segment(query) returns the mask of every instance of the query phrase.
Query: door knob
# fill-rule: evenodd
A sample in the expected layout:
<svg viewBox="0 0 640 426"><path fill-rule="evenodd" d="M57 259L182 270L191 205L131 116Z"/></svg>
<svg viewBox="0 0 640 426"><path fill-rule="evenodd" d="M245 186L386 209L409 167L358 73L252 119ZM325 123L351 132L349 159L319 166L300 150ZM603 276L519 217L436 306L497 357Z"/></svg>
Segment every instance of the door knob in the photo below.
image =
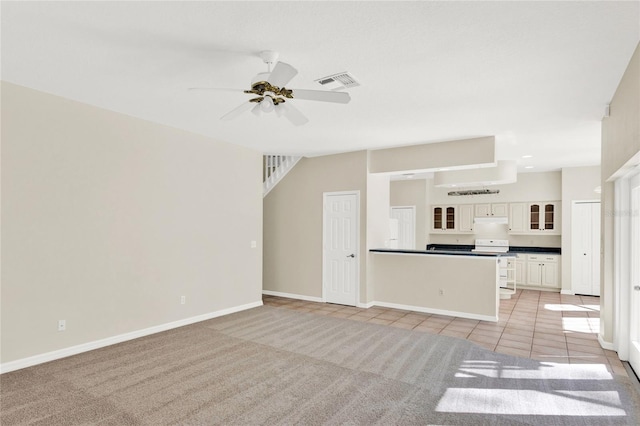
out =
<svg viewBox="0 0 640 426"><path fill-rule="evenodd" d="M349 254L351 255L347 255L346 257L351 258L355 258L355 254Z"/></svg>
<svg viewBox="0 0 640 426"><path fill-rule="evenodd" d="M635 291L640 291L640 285L637 285L633 287Z"/></svg>

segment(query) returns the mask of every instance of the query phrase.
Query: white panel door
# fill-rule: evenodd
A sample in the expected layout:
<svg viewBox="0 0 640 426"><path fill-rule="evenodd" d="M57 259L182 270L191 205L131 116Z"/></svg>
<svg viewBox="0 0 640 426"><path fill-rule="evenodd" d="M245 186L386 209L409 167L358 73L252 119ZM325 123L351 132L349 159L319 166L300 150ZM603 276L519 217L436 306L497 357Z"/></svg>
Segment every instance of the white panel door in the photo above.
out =
<svg viewBox="0 0 640 426"><path fill-rule="evenodd" d="M325 302L356 306L358 294L358 276L359 260L358 256L359 198L357 193L326 193L324 199L323 230L324 234L323 265L323 295Z"/></svg>
<svg viewBox="0 0 640 426"><path fill-rule="evenodd" d="M637 374L640 374L640 173L631 179L630 190L631 221L630 274L631 287L630 304L630 351L629 362Z"/></svg>
<svg viewBox="0 0 640 426"><path fill-rule="evenodd" d="M408 207L391 207L391 218L397 220L398 222L397 248L402 249L415 249L415 207L412 206Z"/></svg>
<svg viewBox="0 0 640 426"><path fill-rule="evenodd" d="M577 294L600 296L600 202L585 202L583 203L575 203L572 208L572 243L571 247L572 251L572 291Z"/></svg>

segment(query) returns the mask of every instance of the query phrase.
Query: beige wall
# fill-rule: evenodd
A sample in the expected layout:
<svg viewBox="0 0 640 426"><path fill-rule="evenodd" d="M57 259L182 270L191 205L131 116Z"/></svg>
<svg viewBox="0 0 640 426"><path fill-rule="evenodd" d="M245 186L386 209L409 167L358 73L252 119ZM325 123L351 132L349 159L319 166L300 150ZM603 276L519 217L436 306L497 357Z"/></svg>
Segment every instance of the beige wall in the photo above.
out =
<svg viewBox="0 0 640 426"><path fill-rule="evenodd" d="M601 270L601 325L600 336L606 342L613 342L614 329L613 325L616 312L613 294L614 285L613 276L614 265L613 242L613 222L615 203L613 192L614 188L613 182L606 182L640 150L640 94L640 43L634 53L610 104L610 117L602 119L602 190L601 221L602 247Z"/></svg>
<svg viewBox="0 0 640 426"><path fill-rule="evenodd" d="M250 303L261 302L262 216L261 153L14 85L2 83L2 352L0 360L4 363ZM67 331L57 332L57 320L66 319ZM250 249L250 240L258 241L258 248ZM186 305L180 305L180 296L186 296Z"/></svg>
<svg viewBox="0 0 640 426"><path fill-rule="evenodd" d="M603 119L602 130L602 156L601 161L603 178L608 179L640 150L640 92L640 44L639 44L623 76L610 104L610 116Z"/></svg>
<svg viewBox="0 0 640 426"><path fill-rule="evenodd" d="M422 311L489 320L497 320L499 304L498 286L497 284L498 274L496 258L492 257L421 255L377 253L372 253L372 267L375 292L375 301L379 304L391 304L415 307Z"/></svg>
<svg viewBox="0 0 640 426"><path fill-rule="evenodd" d="M351 153L301 159L297 164L264 199L264 258L263 273L265 290L318 298L322 297L322 247L323 193L355 190L360 192L360 292L361 300L366 300L367 174L367 151L360 151Z"/></svg>
<svg viewBox="0 0 640 426"><path fill-rule="evenodd" d="M485 137L437 143L425 144L402 147L374 150L370 152L370 161L369 170L372 173L410 171L449 167L472 166L482 164L495 164L495 137Z"/></svg>
<svg viewBox="0 0 640 426"><path fill-rule="evenodd" d="M416 219L415 240L417 249L425 249L427 242L427 229L426 212L427 208L426 195L426 179L411 179L413 180L391 181L391 206L416 206Z"/></svg>
<svg viewBox="0 0 640 426"><path fill-rule="evenodd" d="M571 268L572 258L572 207L574 201L600 201L600 194L595 192L594 189L601 186L601 171L600 166L593 166L591 167L584 167L562 168L562 259L561 257L562 264L562 290L571 291L572 283L572 272Z"/></svg>
<svg viewBox="0 0 640 426"><path fill-rule="evenodd" d="M368 174L367 179L367 250L370 249L385 247L390 237L389 221L390 217L390 180L388 176L373 174ZM366 290L363 295L361 291L361 302L368 303L375 300L374 287L371 279L370 256L372 255L367 252L361 254L361 259L366 259L367 263L367 271Z"/></svg>

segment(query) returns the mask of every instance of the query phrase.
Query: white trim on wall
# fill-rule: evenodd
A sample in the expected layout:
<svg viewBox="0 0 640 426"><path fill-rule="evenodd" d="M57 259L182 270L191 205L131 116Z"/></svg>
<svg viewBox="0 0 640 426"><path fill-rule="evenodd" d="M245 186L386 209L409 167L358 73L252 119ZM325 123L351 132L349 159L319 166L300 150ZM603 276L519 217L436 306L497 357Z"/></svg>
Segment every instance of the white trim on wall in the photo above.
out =
<svg viewBox="0 0 640 426"><path fill-rule="evenodd" d="M408 305L384 302L373 302L373 305L383 307L404 310L426 313L456 317L477 320L496 322L498 321L498 317L462 312L428 308L417 306Z"/></svg>
<svg viewBox="0 0 640 426"><path fill-rule="evenodd" d="M263 305L262 301L258 301L225 309L172 322L98 340L21 359L0 364L0 373L5 373L60 359L123 342L165 331L203 321L253 308L258 307Z"/></svg>
<svg viewBox="0 0 640 426"><path fill-rule="evenodd" d="M497 322L498 318L493 316L483 315L453 311L428 308L417 306L383 302L372 301L374 302L362 303L358 303L356 307L367 309L376 306L410 311L443 315L447 316L479 320ZM263 290L263 294L284 297L301 300L323 303L326 303L320 298L309 296L278 292Z"/></svg>
<svg viewBox="0 0 640 426"><path fill-rule="evenodd" d="M606 342L618 352L618 357L622 360L628 360L629 352L629 343L628 338L630 331L629 323L630 319L630 313L626 295L631 291L628 282L629 278L630 252L630 243L629 239L630 229L630 219L621 214L614 214L622 212L629 211L629 175L614 181L614 212L609 212L614 215L614 234L613 243L614 253L613 272L614 276L613 280L614 308L613 342ZM605 342L599 334L598 339L603 347Z"/></svg>

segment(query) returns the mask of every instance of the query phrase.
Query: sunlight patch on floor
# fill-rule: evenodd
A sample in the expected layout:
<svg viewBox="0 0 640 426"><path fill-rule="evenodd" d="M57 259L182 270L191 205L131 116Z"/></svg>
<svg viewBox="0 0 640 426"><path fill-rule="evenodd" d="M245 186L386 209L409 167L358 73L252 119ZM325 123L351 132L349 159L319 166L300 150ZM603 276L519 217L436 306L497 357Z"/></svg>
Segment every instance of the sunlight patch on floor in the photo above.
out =
<svg viewBox="0 0 640 426"><path fill-rule="evenodd" d="M579 312L589 312L600 311L600 305L585 305L563 304L545 304L544 309L551 311L556 311Z"/></svg>
<svg viewBox="0 0 640 426"><path fill-rule="evenodd" d="M589 380L612 380L613 378L605 364L586 364L572 365L561 363L541 362L537 368L525 368L515 365L505 365L498 362L491 364L470 360L463 362L455 376L459 378L470 377L483 377L513 379L540 380L570 380L579 377L589 377Z"/></svg>
<svg viewBox="0 0 640 426"><path fill-rule="evenodd" d="M562 317L562 327L565 332L588 333L592 334L595 333L599 333L600 327L600 318L574 317Z"/></svg>
<svg viewBox="0 0 640 426"><path fill-rule="evenodd" d="M626 412L622 407L618 392L614 391L554 391L544 392L533 390L507 389L448 388L436 407L437 412L516 415L546 415L580 417L589 416L625 416Z"/></svg>

